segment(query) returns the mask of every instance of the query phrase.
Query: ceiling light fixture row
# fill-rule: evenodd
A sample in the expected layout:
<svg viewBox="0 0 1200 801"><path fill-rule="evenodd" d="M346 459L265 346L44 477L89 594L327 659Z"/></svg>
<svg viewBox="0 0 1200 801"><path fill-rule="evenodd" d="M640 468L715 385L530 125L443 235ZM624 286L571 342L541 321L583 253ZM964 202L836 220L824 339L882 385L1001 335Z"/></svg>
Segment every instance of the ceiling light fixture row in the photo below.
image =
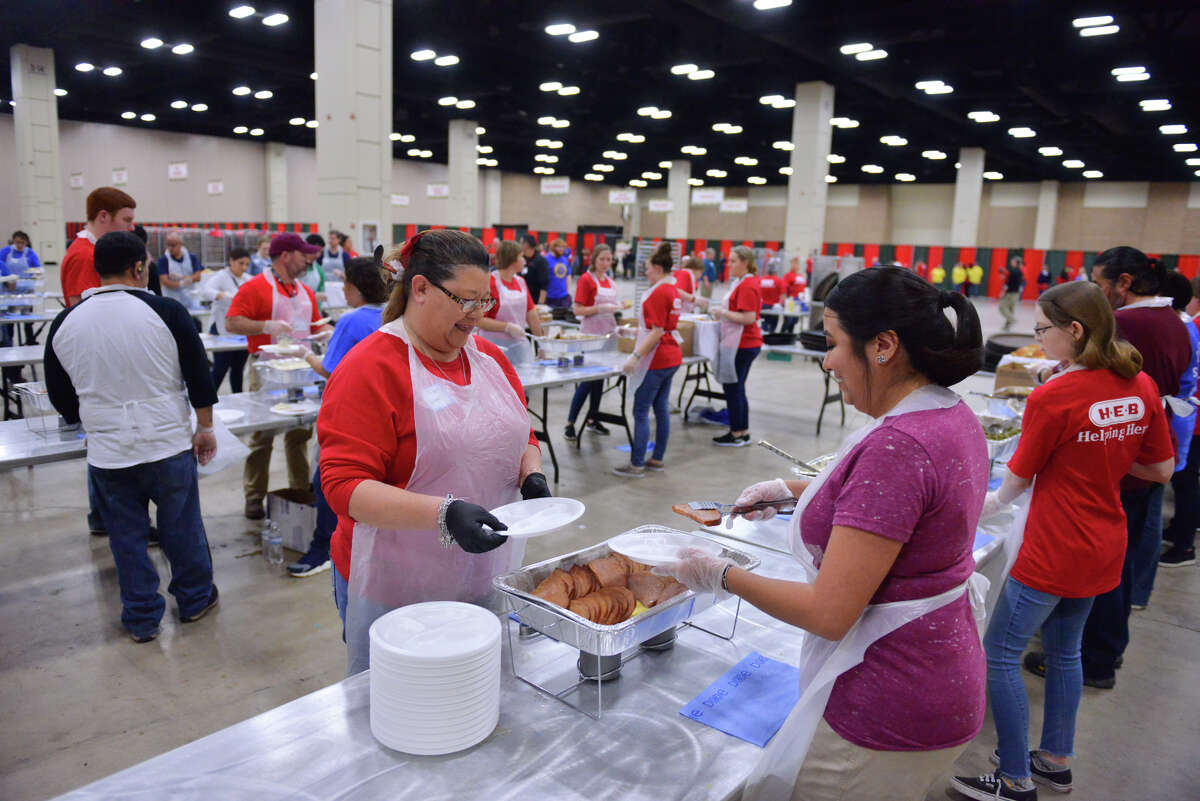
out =
<svg viewBox="0 0 1200 801"><path fill-rule="evenodd" d="M140 41L140 46L149 50L155 50L167 44L158 37L150 37ZM171 46L171 52L176 55L187 55L192 53L195 49L193 45L185 42L181 42Z"/></svg>
<svg viewBox="0 0 1200 801"><path fill-rule="evenodd" d="M143 113L139 115L138 113L131 111L126 111L121 114L121 118L128 120L139 119L144 122L152 122L156 120L156 115L152 113Z"/></svg>
<svg viewBox="0 0 1200 801"><path fill-rule="evenodd" d="M687 155L702 156L707 154L707 148L691 145L686 145L681 147L681 153Z"/></svg>
<svg viewBox="0 0 1200 801"><path fill-rule="evenodd" d="M415 135L396 132L392 132L389 136L390 141L405 143L411 143L415 141ZM304 124L304 120L301 118L294 118L290 122L293 124ZM300 120L300 122L296 122L296 120ZM481 150L480 152L486 152Z"/></svg>
<svg viewBox="0 0 1200 801"><path fill-rule="evenodd" d="M573 43L582 43L595 40L599 35L597 31L593 30L577 30L575 25L568 23L555 23L545 27L545 32L551 36L566 36L569 41Z"/></svg>
<svg viewBox="0 0 1200 801"><path fill-rule="evenodd" d="M432 151L418 148L411 148L406 151L406 155L411 157L425 159L431 158L433 155Z"/></svg>
<svg viewBox="0 0 1200 801"><path fill-rule="evenodd" d="M102 69L102 74L108 77L116 77L121 75L124 71L119 67L110 65ZM97 68L89 62L80 62L75 65L75 69L80 72L86 73L91 72Z"/></svg>
<svg viewBox="0 0 1200 801"><path fill-rule="evenodd" d="M896 147L905 146L908 144L908 140L901 136L892 134L894 135L886 135L880 138L880 143L890 146Z"/></svg>
<svg viewBox="0 0 1200 801"><path fill-rule="evenodd" d="M558 156L548 154L538 153L534 155L534 160L536 161L548 163L557 163L559 159Z"/></svg>
<svg viewBox="0 0 1200 801"><path fill-rule="evenodd" d="M498 160L493 158L477 158L477 165L485 167L498 167L499 165Z"/></svg>
<svg viewBox="0 0 1200 801"><path fill-rule="evenodd" d="M794 143L784 140L780 140L772 143L773 148L785 151L794 151L795 147Z"/></svg>
<svg viewBox="0 0 1200 801"><path fill-rule="evenodd" d="M1160 98L1158 99L1145 99L1138 102L1143 112L1167 111L1171 109L1172 105L1169 99Z"/></svg>
<svg viewBox="0 0 1200 801"><path fill-rule="evenodd" d="M967 117L977 123L985 124L995 122L999 120L1000 116L989 110L968 111Z"/></svg>
<svg viewBox="0 0 1200 801"><path fill-rule="evenodd" d="M284 24L289 21L288 15L278 12L260 15L262 24L269 27L275 27ZM254 7L247 5L239 5L229 10L228 15L236 19L245 19L258 13Z"/></svg>
<svg viewBox="0 0 1200 801"><path fill-rule="evenodd" d="M742 125L737 125L726 122L719 122L712 125L712 130L718 132L728 135L734 135L742 133L743 129Z"/></svg>
<svg viewBox="0 0 1200 801"><path fill-rule="evenodd" d="M746 156L739 156L734 159L734 163L743 166L757 166L759 161L755 158Z"/></svg>
<svg viewBox="0 0 1200 801"><path fill-rule="evenodd" d="M886 58L888 54L885 50L875 48L872 44L864 42L844 45L840 48L840 52L845 55L853 55L858 61L867 61L878 60Z"/></svg>
<svg viewBox="0 0 1200 801"><path fill-rule="evenodd" d="M295 126L305 126L309 128L314 128L318 127L318 121L314 119L310 120L307 120L303 117L294 117L289 120L289 124ZM400 135L393 133L390 137L394 141L398 141L394 138ZM407 141L413 141L411 139Z"/></svg>
<svg viewBox="0 0 1200 801"><path fill-rule="evenodd" d="M847 129L858 128L861 122L847 117L832 117L830 120L830 124L836 127Z"/></svg>
<svg viewBox="0 0 1200 801"><path fill-rule="evenodd" d="M439 55L434 51L430 49L420 49L410 53L410 58L415 61L419 62L432 60L435 65L441 67L446 67L458 64L460 60L456 55Z"/></svg>
<svg viewBox="0 0 1200 801"><path fill-rule="evenodd" d="M625 132L617 134L616 138L618 141L622 141L634 144L645 143L645 136L643 135Z"/></svg>
<svg viewBox="0 0 1200 801"><path fill-rule="evenodd" d="M690 80L706 80L715 77L715 71L706 68L702 69L698 65L687 63L689 64L681 64L671 67L671 74L678 76L685 76Z"/></svg>
<svg viewBox="0 0 1200 801"><path fill-rule="evenodd" d="M628 182L630 186L633 186L639 188L644 188L648 186L647 182L645 180L637 179L632 179Z"/></svg>
<svg viewBox="0 0 1200 801"><path fill-rule="evenodd" d="M539 90L545 92L555 92L562 96L571 96L580 94L581 90L580 87L572 85L564 85L560 82L556 81L548 81L539 85Z"/></svg>
<svg viewBox="0 0 1200 801"><path fill-rule="evenodd" d="M767 105L777 109L786 109L795 107L797 101L779 94L761 96L759 99L760 104Z"/></svg>
<svg viewBox="0 0 1200 801"><path fill-rule="evenodd" d="M537 124L557 128L564 128L569 127L570 123L567 119L561 119L551 116L538 117Z"/></svg>
<svg viewBox="0 0 1200 801"><path fill-rule="evenodd" d="M1110 15L1103 15L1099 16L1075 18L1072 23L1082 37L1102 36L1117 33L1120 29L1118 25L1114 24L1114 18Z"/></svg>
<svg viewBox="0 0 1200 801"><path fill-rule="evenodd" d="M468 110L476 107L476 102L469 99L461 99L454 96L445 96L438 99L438 105L446 107L451 106L461 110Z"/></svg>
<svg viewBox="0 0 1200 801"><path fill-rule="evenodd" d="M535 141L535 146L551 149L559 149L563 147L563 142L560 140L554 140L542 138Z"/></svg>
<svg viewBox="0 0 1200 801"><path fill-rule="evenodd" d="M645 106L637 109L638 116L646 116L655 119L667 119L672 116L672 112L668 110L659 108L655 106Z"/></svg>
<svg viewBox="0 0 1200 801"><path fill-rule="evenodd" d="M533 168L533 172L537 174L550 175L554 175L556 171L552 168L539 166Z"/></svg>
<svg viewBox="0 0 1200 801"><path fill-rule="evenodd" d="M954 91L952 86L947 84L940 80L924 80L916 83L915 88L924 92L929 95L938 95L951 93Z"/></svg>
<svg viewBox="0 0 1200 801"><path fill-rule="evenodd" d="M240 125L233 128L233 133L239 135L249 134L249 135L258 137L264 135L264 129L258 128L249 129L248 126Z"/></svg>
<svg viewBox="0 0 1200 801"><path fill-rule="evenodd" d="M1110 73L1120 82L1135 82L1148 80L1151 76L1144 66L1115 67Z"/></svg>
<svg viewBox="0 0 1200 801"><path fill-rule="evenodd" d="M254 98L260 100L265 100L273 97L273 91L264 89L256 91L247 86L241 85L232 89L232 93L236 96L246 96L253 93Z"/></svg>
<svg viewBox="0 0 1200 801"><path fill-rule="evenodd" d="M170 104L173 109L181 110L189 108L189 103L185 100L177 99ZM204 112L208 110L207 104L203 103L194 103L190 105L191 112ZM55 90L57 94L59 90Z"/></svg>
<svg viewBox="0 0 1200 801"><path fill-rule="evenodd" d="M693 187L700 187L704 185L704 180L697 178L688 178L688 184Z"/></svg>

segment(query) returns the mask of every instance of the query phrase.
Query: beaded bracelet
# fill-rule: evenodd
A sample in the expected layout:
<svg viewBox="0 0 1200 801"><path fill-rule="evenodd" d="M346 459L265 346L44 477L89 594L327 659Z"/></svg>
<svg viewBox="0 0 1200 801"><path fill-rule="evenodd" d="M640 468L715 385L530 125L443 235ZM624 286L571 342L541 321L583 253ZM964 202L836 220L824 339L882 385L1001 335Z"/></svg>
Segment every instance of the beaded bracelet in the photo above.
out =
<svg viewBox="0 0 1200 801"><path fill-rule="evenodd" d="M449 492L446 497L439 506L437 517L439 535L439 541L444 549L449 549L455 544L455 540L446 523L446 517L449 506L456 500Z"/></svg>

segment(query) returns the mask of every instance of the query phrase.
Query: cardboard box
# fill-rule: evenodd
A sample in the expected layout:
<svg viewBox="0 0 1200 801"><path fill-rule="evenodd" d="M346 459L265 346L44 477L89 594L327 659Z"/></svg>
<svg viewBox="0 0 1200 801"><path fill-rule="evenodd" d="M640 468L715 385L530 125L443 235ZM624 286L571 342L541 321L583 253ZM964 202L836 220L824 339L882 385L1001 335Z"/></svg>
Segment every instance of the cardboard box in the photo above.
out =
<svg viewBox="0 0 1200 801"><path fill-rule="evenodd" d="M303 554L307 551L316 525L317 517L314 494L306 490L286 489L268 492L266 501L268 521L278 524L284 547Z"/></svg>
<svg viewBox="0 0 1200 801"><path fill-rule="evenodd" d="M688 321L681 320L677 325L677 330L680 335L680 345L682 356L687 357L693 355L694 347L695 323Z"/></svg>
<svg viewBox="0 0 1200 801"><path fill-rule="evenodd" d="M627 354L633 354L636 343L636 329L625 327L620 327L617 333L617 346L619 352Z"/></svg>

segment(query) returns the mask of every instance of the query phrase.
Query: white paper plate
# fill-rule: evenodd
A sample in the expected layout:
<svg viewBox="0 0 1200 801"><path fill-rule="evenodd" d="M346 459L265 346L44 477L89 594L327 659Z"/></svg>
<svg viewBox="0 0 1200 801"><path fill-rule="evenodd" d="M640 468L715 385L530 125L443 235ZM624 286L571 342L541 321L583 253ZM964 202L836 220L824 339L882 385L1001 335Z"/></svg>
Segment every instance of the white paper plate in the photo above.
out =
<svg viewBox="0 0 1200 801"><path fill-rule="evenodd" d="M610 539L607 543L611 549L633 560L652 566L658 566L678 561L680 552L686 549L697 549L709 555L719 556L723 549L721 545L713 541L687 534L663 532L651 533L637 533L631 532Z"/></svg>
<svg viewBox="0 0 1200 801"><path fill-rule="evenodd" d="M281 344L266 344L259 347L260 350L266 353L274 355L292 355L295 353L296 345L292 344L287 345Z"/></svg>
<svg viewBox="0 0 1200 801"><path fill-rule="evenodd" d="M485 608L460 602L436 601L409 605L392 611L377 619L370 627L369 634L371 644L393 655L398 661L425 664L439 663L451 666L460 662L470 662L485 653L492 653L499 663L500 622L496 615Z"/></svg>
<svg viewBox="0 0 1200 801"><path fill-rule="evenodd" d="M217 408L213 412L221 422L228 424L243 419L245 415L244 411L236 409L225 409Z"/></svg>
<svg viewBox="0 0 1200 801"><path fill-rule="evenodd" d="M269 408L272 413L283 415L305 415L315 412L319 409L319 405L313 401L307 400L296 402L280 402Z"/></svg>
<svg viewBox="0 0 1200 801"><path fill-rule="evenodd" d="M576 499L556 497L548 497L515 502L490 511L493 515L508 526L508 530L500 533L514 538L525 538L543 535L567 525L580 517L585 511L585 505Z"/></svg>

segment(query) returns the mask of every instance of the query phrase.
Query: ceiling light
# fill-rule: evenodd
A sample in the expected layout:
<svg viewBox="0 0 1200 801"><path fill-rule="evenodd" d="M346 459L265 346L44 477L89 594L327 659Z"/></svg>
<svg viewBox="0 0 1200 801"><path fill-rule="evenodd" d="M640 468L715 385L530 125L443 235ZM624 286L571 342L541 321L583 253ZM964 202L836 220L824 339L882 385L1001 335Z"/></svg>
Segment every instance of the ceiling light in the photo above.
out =
<svg viewBox="0 0 1200 801"><path fill-rule="evenodd" d="M251 136L261 136L264 134L264 130L261 128L254 128L249 131Z"/></svg>
<svg viewBox="0 0 1200 801"><path fill-rule="evenodd" d="M401 137L401 134L397 132L393 132L389 134L389 139L392 141L399 141ZM303 118L292 118L289 122L294 125L300 125L304 122Z"/></svg>
<svg viewBox="0 0 1200 801"><path fill-rule="evenodd" d="M460 60L456 55L443 55L434 59L434 64L440 67L452 66L458 64Z"/></svg>
<svg viewBox="0 0 1200 801"><path fill-rule="evenodd" d="M792 151L796 148L793 142L783 140L773 142L773 148L786 151Z"/></svg>
<svg viewBox="0 0 1200 801"><path fill-rule="evenodd" d="M555 92L562 88L563 84L557 81L548 81L550 82L545 82L539 85L539 90L546 92Z"/></svg>
<svg viewBox="0 0 1200 801"><path fill-rule="evenodd" d="M734 159L735 164L746 166L756 166L759 161L755 158L744 156L739 156Z"/></svg>
<svg viewBox="0 0 1200 801"><path fill-rule="evenodd" d="M784 7L791 5L792 0L754 0L753 6L757 10L771 10Z"/></svg>
<svg viewBox="0 0 1200 801"><path fill-rule="evenodd" d="M53 90L55 95L59 97L65 96L69 93L67 90L60 88L56 88Z"/></svg>
<svg viewBox="0 0 1200 801"><path fill-rule="evenodd" d="M836 127L845 128L854 128L859 126L859 121L846 117L834 117L830 119L830 124Z"/></svg>
<svg viewBox="0 0 1200 801"><path fill-rule="evenodd" d="M140 119L145 122L152 122L156 120L156 115L152 113L145 113L140 115Z"/></svg>
<svg viewBox="0 0 1200 801"><path fill-rule="evenodd" d="M747 182L751 184L758 185L766 184L767 182L766 178L759 176L751 176L747 178Z"/></svg>
<svg viewBox="0 0 1200 801"><path fill-rule="evenodd" d="M1186 124L1170 124L1166 125L1162 125L1158 128L1162 134L1171 135L1185 134L1188 130Z"/></svg>
<svg viewBox="0 0 1200 801"><path fill-rule="evenodd" d="M873 45L869 43L854 43L841 46L840 52L845 55L854 55L871 51L874 49Z"/></svg>
<svg viewBox="0 0 1200 801"><path fill-rule="evenodd" d="M940 80L925 80L916 82L915 87L916 89L924 91L931 88L944 85L944 82Z"/></svg>
<svg viewBox="0 0 1200 801"><path fill-rule="evenodd" d="M251 89L246 86L238 86L233 89L232 93L237 96L243 96L251 94Z"/></svg>
<svg viewBox="0 0 1200 801"><path fill-rule="evenodd" d="M793 173L793 169L789 166L784 166L779 168L779 173L786 176L791 176Z"/></svg>
<svg viewBox="0 0 1200 801"><path fill-rule="evenodd" d="M1075 28L1084 28L1111 24L1113 21L1113 17L1109 15L1086 17L1074 19L1072 23Z"/></svg>
<svg viewBox="0 0 1200 801"><path fill-rule="evenodd" d="M662 174L658 172L652 171L646 171L642 173L642 178L653 180L661 180Z"/></svg>
<svg viewBox="0 0 1200 801"><path fill-rule="evenodd" d="M481 136L486 134L486 128L482 126L476 126L475 132L477 136Z"/></svg>
<svg viewBox="0 0 1200 801"><path fill-rule="evenodd" d="M597 39L599 34L594 30L586 30L573 33L568 36L569 41L573 43L581 43L591 41Z"/></svg>
<svg viewBox="0 0 1200 801"><path fill-rule="evenodd" d="M421 49L410 53L410 58L415 61L424 61L434 59L437 55L435 51L428 49Z"/></svg>
<svg viewBox="0 0 1200 801"><path fill-rule="evenodd" d="M254 93L254 98L261 100L269 99L273 97L273 92L270 90L261 90Z"/></svg>
<svg viewBox="0 0 1200 801"><path fill-rule="evenodd" d="M699 187L704 185L704 180L697 178L689 178L687 183L691 186L695 187Z"/></svg>
<svg viewBox="0 0 1200 801"><path fill-rule="evenodd" d="M698 66L694 64L681 64L671 67L671 73L675 75L687 75L698 70Z"/></svg>
<svg viewBox="0 0 1200 801"><path fill-rule="evenodd" d="M537 124L545 126L551 126L556 120L556 118L552 116L544 116L537 119Z"/></svg>
<svg viewBox="0 0 1200 801"><path fill-rule="evenodd" d="M134 111L126 111L121 114L121 118L129 120L134 119L138 116Z"/></svg>
<svg viewBox="0 0 1200 801"><path fill-rule="evenodd" d="M879 60L887 57L887 51L880 49L856 54L855 58L858 60L863 61Z"/></svg>
<svg viewBox="0 0 1200 801"><path fill-rule="evenodd" d="M629 137L627 141L631 143L638 144L645 142L645 135L636 134Z"/></svg>
<svg viewBox="0 0 1200 801"><path fill-rule="evenodd" d="M847 159L842 155L830 153L826 157L827 162L834 164L844 163Z"/></svg>
<svg viewBox="0 0 1200 801"><path fill-rule="evenodd" d="M489 154L493 152L494 148L488 145L477 145L477 152L485 154Z"/></svg>
<svg viewBox="0 0 1200 801"><path fill-rule="evenodd" d="M181 43L172 47L172 53L178 55L186 55L194 52L194 45L187 43Z"/></svg>
<svg viewBox="0 0 1200 801"><path fill-rule="evenodd" d="M1008 129L1008 134L1016 138L1030 138L1036 136L1036 132L1030 128L1021 126L1023 127L1016 127Z"/></svg>
<svg viewBox="0 0 1200 801"><path fill-rule="evenodd" d="M1116 33L1121 29L1116 25L1106 25L1108 26L1091 27L1080 30L1080 35L1086 37L1108 35Z"/></svg>
<svg viewBox="0 0 1200 801"><path fill-rule="evenodd" d="M1087 170L1082 173L1083 177L1090 179L1097 179L1103 177L1102 171L1096 170Z"/></svg>
<svg viewBox="0 0 1200 801"><path fill-rule="evenodd" d="M468 99L460 100L455 104L456 108L463 110L468 110L476 107L476 101Z"/></svg>
<svg viewBox="0 0 1200 801"><path fill-rule="evenodd" d="M1200 166L1200 158L1189 158L1184 162L1189 166Z"/></svg>
<svg viewBox="0 0 1200 801"><path fill-rule="evenodd" d="M723 170L717 169L710 169L706 171L706 175L710 177L717 178L723 178L727 176L727 172Z"/></svg>
<svg viewBox="0 0 1200 801"><path fill-rule="evenodd" d="M983 178L989 180L1003 180L1003 174L999 172L995 171L985 171L983 174Z"/></svg>
<svg viewBox="0 0 1200 801"><path fill-rule="evenodd" d="M694 71L687 76L689 80L705 80L715 77L715 71L708 69Z"/></svg>
<svg viewBox="0 0 1200 801"><path fill-rule="evenodd" d="M599 172L611 172L614 170L614 166L609 164L603 163L592 164L592 170Z"/></svg>
<svg viewBox="0 0 1200 801"><path fill-rule="evenodd" d="M305 123L306 127L314 129L319 126L318 120L314 119L310 119Z"/></svg>
<svg viewBox="0 0 1200 801"><path fill-rule="evenodd" d="M116 77L122 74L122 69L118 67L114 66L110 66L103 69L103 75L110 77Z"/></svg>
<svg viewBox="0 0 1200 801"><path fill-rule="evenodd" d="M534 160L539 162L548 160L551 157L547 154L537 153L534 156Z"/></svg>
<svg viewBox="0 0 1200 801"><path fill-rule="evenodd" d="M477 158L476 162L478 166L486 166L488 161L488 159L484 158Z"/></svg>
<svg viewBox="0 0 1200 801"><path fill-rule="evenodd" d="M440 106L450 106L454 105L458 102L458 98L454 96L443 96L437 101Z"/></svg>
<svg viewBox="0 0 1200 801"><path fill-rule="evenodd" d="M403 143L410 143L414 142L416 137L411 134L402 134L399 140Z"/></svg>
<svg viewBox="0 0 1200 801"><path fill-rule="evenodd" d="M547 163L556 163L560 160L557 156L545 154L541 154L545 156L541 160Z"/></svg>
<svg viewBox="0 0 1200 801"><path fill-rule="evenodd" d="M169 105L173 108L178 109L182 109L187 108L188 104L186 100L175 100Z"/></svg>
<svg viewBox="0 0 1200 801"><path fill-rule="evenodd" d="M1169 99L1148 99L1138 102L1144 112L1171 110L1172 106Z"/></svg>
<svg viewBox="0 0 1200 801"><path fill-rule="evenodd" d="M430 150L421 150L421 158L430 158L433 156L433 152Z"/></svg>
<svg viewBox="0 0 1200 801"><path fill-rule="evenodd" d="M650 115L654 119L667 119L672 116L672 112L665 109L661 109L657 111Z"/></svg>
<svg viewBox="0 0 1200 801"><path fill-rule="evenodd" d="M1083 161L1075 159L1069 159L1062 162L1062 166L1069 169L1079 169L1085 166Z"/></svg>
<svg viewBox="0 0 1200 801"><path fill-rule="evenodd" d="M234 134L244 134L248 132L248 128L245 126L238 126L233 129Z"/></svg>
<svg viewBox="0 0 1200 801"><path fill-rule="evenodd" d="M880 138L880 142L889 146L904 146L908 144L908 140L902 136L894 135L887 135Z"/></svg>
<svg viewBox="0 0 1200 801"><path fill-rule="evenodd" d="M318 73L314 71L314 72L310 73L309 79L314 81L318 80Z"/></svg>
<svg viewBox="0 0 1200 801"><path fill-rule="evenodd" d="M1125 74L1117 76L1117 80L1120 82L1135 82L1147 80L1151 77L1149 73L1145 72L1140 73L1130 74Z"/></svg>
<svg viewBox="0 0 1200 801"><path fill-rule="evenodd" d="M208 110L207 104L202 103L198 103L191 106L191 110L194 112L204 112Z"/></svg>
<svg viewBox="0 0 1200 801"><path fill-rule="evenodd" d="M932 160L942 160L947 158L947 153L937 150L924 150L921 155L925 158Z"/></svg>
<svg viewBox="0 0 1200 801"><path fill-rule="evenodd" d="M977 111L972 111L967 114L967 117L978 123L988 123L997 121L1001 118L993 112L986 110L981 110Z"/></svg>
<svg viewBox="0 0 1200 801"><path fill-rule="evenodd" d="M629 181L629 185L634 186L640 188L644 188L648 185L646 181L638 179L633 179Z"/></svg>
<svg viewBox="0 0 1200 801"><path fill-rule="evenodd" d="M883 173L883 167L873 164L866 164L861 167L861 171L874 174Z"/></svg>
<svg viewBox="0 0 1200 801"><path fill-rule="evenodd" d="M552 24L545 27L545 32L552 36L568 35L573 33L577 30L574 25L569 23L559 23L555 24Z"/></svg>
<svg viewBox="0 0 1200 801"><path fill-rule="evenodd" d="M1198 146L1194 143L1181 143L1173 145L1173 150L1176 152L1195 152Z"/></svg>
<svg viewBox="0 0 1200 801"><path fill-rule="evenodd" d="M634 134L627 132L623 132L616 135L616 139L619 141L628 141Z"/></svg>
<svg viewBox="0 0 1200 801"><path fill-rule="evenodd" d="M228 15L234 18L241 19L253 15L257 9L247 5L241 5L229 10Z"/></svg>
<svg viewBox="0 0 1200 801"><path fill-rule="evenodd" d="M772 95L767 95L759 98L759 103L766 105L774 105L778 103L783 102L785 98L781 95L776 94Z"/></svg>
<svg viewBox="0 0 1200 801"><path fill-rule="evenodd" d="M898 173L894 176L897 181L906 182L911 182L916 180L916 176L910 173Z"/></svg>
<svg viewBox="0 0 1200 801"><path fill-rule="evenodd" d="M303 126L306 121L304 117L294 117L289 120L289 124L295 126ZM399 138L399 134L393 133L391 137L393 141L397 140Z"/></svg>
<svg viewBox="0 0 1200 801"><path fill-rule="evenodd" d="M149 38L142 40L140 44L143 48L152 50L161 47L164 43L162 40L156 37L149 37Z"/></svg>
<svg viewBox="0 0 1200 801"><path fill-rule="evenodd" d="M86 62L82 62L75 65L76 70L84 73L92 71L95 67L90 63Z"/></svg>
<svg viewBox="0 0 1200 801"><path fill-rule="evenodd" d="M925 90L928 95L938 95L951 93L954 91L952 86L947 84L942 84L942 85L930 88Z"/></svg>
<svg viewBox="0 0 1200 801"><path fill-rule="evenodd" d="M584 177L585 180L590 181L603 181L604 177L601 175L593 173L587 173Z"/></svg>
<svg viewBox="0 0 1200 801"><path fill-rule="evenodd" d="M535 146L540 147L549 147L552 140L542 138L535 141Z"/></svg>
<svg viewBox="0 0 1200 801"><path fill-rule="evenodd" d="M602 154L603 158L611 160L624 160L627 158L627 154L623 152L609 150Z"/></svg>
<svg viewBox="0 0 1200 801"><path fill-rule="evenodd" d="M420 157L422 150L415 148L411 148L406 151L406 155L416 157Z"/></svg>
<svg viewBox="0 0 1200 801"><path fill-rule="evenodd" d="M672 168L672 162L665 160L659 162L658 165L659 168L669 170Z"/></svg>
<svg viewBox="0 0 1200 801"><path fill-rule="evenodd" d="M1129 67L1123 67L1115 68L1110 72L1114 76L1118 76L1130 74L1137 74L1146 72L1146 68L1143 66L1131 66Z"/></svg>
<svg viewBox="0 0 1200 801"><path fill-rule="evenodd" d="M274 27L286 23L289 19L288 15L281 13L274 13L264 17L261 23L269 27Z"/></svg>
<svg viewBox="0 0 1200 801"><path fill-rule="evenodd" d="M651 116L659 111L658 107L652 106L646 106L638 108L636 113L640 116Z"/></svg>
<svg viewBox="0 0 1200 801"><path fill-rule="evenodd" d="M833 175L827 174L825 177L825 183L836 183L839 179Z"/></svg>
<svg viewBox="0 0 1200 801"><path fill-rule="evenodd" d="M552 127L557 128L564 128L569 127L570 123L567 119L558 119L553 122Z"/></svg>
<svg viewBox="0 0 1200 801"><path fill-rule="evenodd" d="M707 148L690 145L686 145L681 148L681 152L690 155L701 156L707 154Z"/></svg>

